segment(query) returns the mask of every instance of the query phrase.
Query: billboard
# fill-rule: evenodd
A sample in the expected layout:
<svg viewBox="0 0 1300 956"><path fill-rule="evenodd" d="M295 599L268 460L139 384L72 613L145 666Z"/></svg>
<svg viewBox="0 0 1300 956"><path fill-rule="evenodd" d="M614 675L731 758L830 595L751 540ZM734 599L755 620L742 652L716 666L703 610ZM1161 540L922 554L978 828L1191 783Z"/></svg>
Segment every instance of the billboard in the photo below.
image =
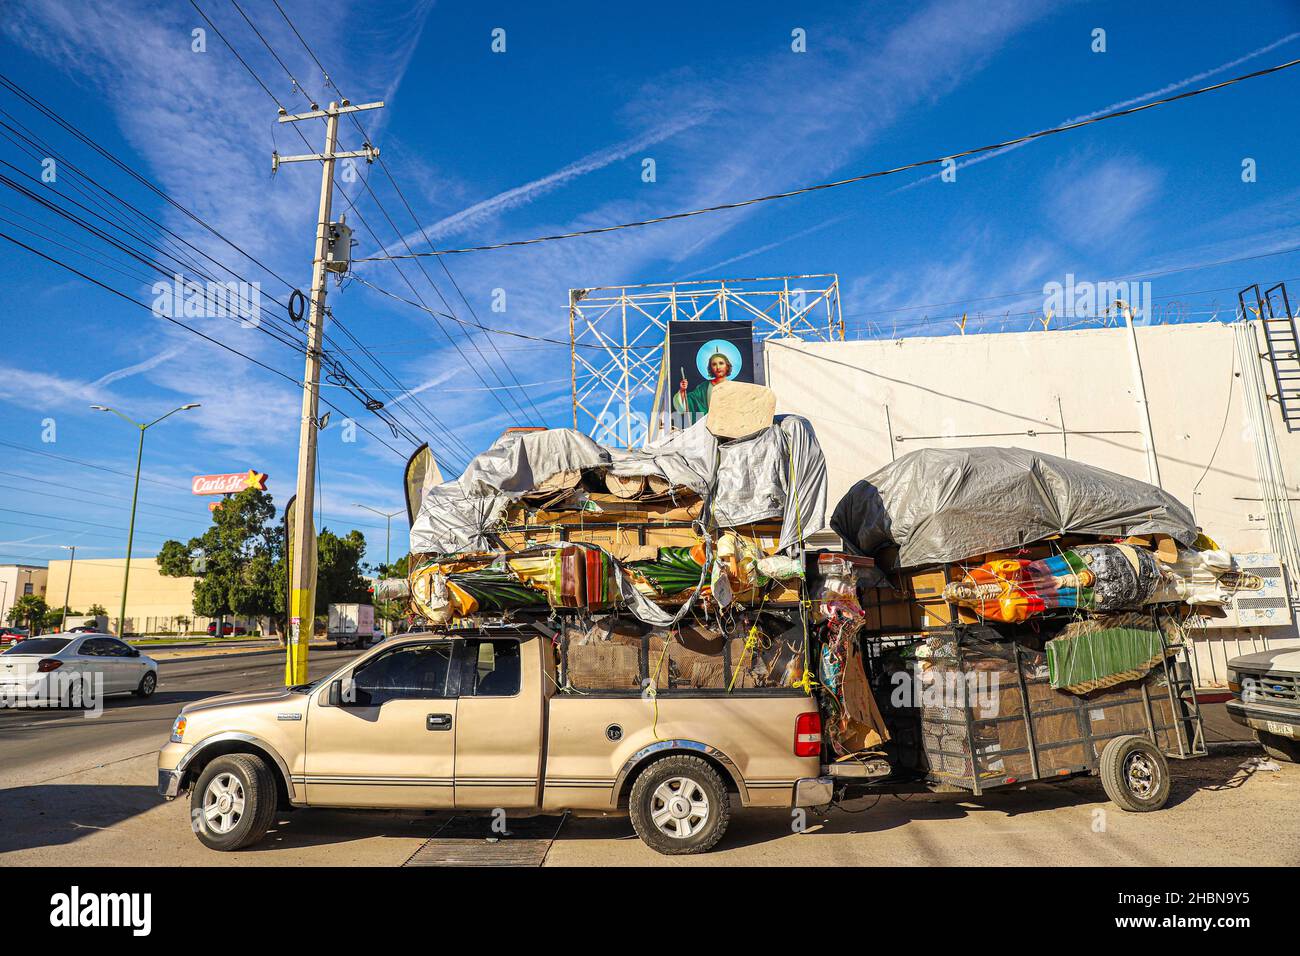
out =
<svg viewBox="0 0 1300 956"><path fill-rule="evenodd" d="M725 380L755 383L753 336L752 322L747 321L670 321L668 325L668 409L673 429L687 428L706 415L713 385Z"/></svg>

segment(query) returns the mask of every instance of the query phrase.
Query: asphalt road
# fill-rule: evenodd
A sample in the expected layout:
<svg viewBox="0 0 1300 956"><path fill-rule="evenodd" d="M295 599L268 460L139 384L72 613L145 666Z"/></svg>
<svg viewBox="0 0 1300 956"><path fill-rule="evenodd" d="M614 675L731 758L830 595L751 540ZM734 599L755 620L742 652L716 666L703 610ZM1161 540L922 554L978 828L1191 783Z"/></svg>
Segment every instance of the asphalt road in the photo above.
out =
<svg viewBox="0 0 1300 956"><path fill-rule="evenodd" d="M810 816L796 833L789 812L735 810L728 834L710 855L663 858L640 844L625 818L566 820L545 856L546 865L1060 865L1300 865L1300 765L1260 768L1258 751L1236 749L1173 765L1174 786L1168 807L1152 814L1128 814L1108 803L1097 780L1081 779L983 795L920 795L860 801L822 817ZM0 711L0 865L402 865L448 823L446 813L302 810L282 815L263 844L239 854L222 854L204 849L189 831L187 801L164 802L156 793L156 753L181 705L230 690L279 687L284 663L278 654L163 662L159 693L147 703L124 697L109 700L101 717L90 720L72 712ZM313 650L311 676L322 676L355 651Z"/></svg>
<svg viewBox="0 0 1300 956"><path fill-rule="evenodd" d="M59 775L58 768L82 769L108 763L130 754L154 753L166 740L171 724L184 704L230 691L271 689L283 685L284 659L280 652L160 661L158 691L145 702L128 695L105 698L103 713L94 719L69 710L0 709L0 787L9 787L14 782ZM309 658L309 674L313 678L325 675L357 651L313 650Z"/></svg>

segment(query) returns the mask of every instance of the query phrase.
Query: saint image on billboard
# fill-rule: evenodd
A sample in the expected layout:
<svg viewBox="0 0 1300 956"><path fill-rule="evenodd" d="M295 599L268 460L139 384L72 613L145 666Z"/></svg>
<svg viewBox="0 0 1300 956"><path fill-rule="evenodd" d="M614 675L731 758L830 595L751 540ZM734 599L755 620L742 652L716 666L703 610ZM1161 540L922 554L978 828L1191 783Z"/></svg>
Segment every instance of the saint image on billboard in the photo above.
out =
<svg viewBox="0 0 1300 956"><path fill-rule="evenodd" d="M673 395L672 403L674 412L690 414L693 419L707 413L713 388L724 381L735 379L742 371L743 361L740 351L733 342L717 339L705 343L696 353L696 365L704 381L691 390L684 368L680 370L681 377L677 391Z"/></svg>

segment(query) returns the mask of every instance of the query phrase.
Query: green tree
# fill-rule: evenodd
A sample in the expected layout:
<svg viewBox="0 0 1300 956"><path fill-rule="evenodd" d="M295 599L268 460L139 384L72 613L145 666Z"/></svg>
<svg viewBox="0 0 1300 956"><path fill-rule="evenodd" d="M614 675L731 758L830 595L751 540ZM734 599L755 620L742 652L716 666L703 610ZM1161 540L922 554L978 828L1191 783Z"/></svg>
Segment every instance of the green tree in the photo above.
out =
<svg viewBox="0 0 1300 956"><path fill-rule="evenodd" d="M406 579L409 575L409 553L403 555L396 561L391 564L378 563L375 567L375 572L379 578L399 578Z"/></svg>
<svg viewBox="0 0 1300 956"><path fill-rule="evenodd" d="M45 599L39 595L33 594L21 595L15 600L8 613L8 621L14 625L25 625L34 636L39 630L49 609Z"/></svg>
<svg viewBox="0 0 1300 956"><path fill-rule="evenodd" d="M318 615L327 613L329 603L363 603L371 601L370 586L362 574L363 561L365 553L365 539L361 532L354 529L342 538L325 527L318 535L317 584L315 610Z"/></svg>
<svg viewBox="0 0 1300 956"><path fill-rule="evenodd" d="M65 616L79 616L80 613L65 606L63 607L48 607L43 616L42 623L44 630L50 630L60 628Z"/></svg>
<svg viewBox="0 0 1300 956"><path fill-rule="evenodd" d="M104 606L99 604L93 604L87 609L86 614L89 616L105 616L106 618L108 612Z"/></svg>
<svg viewBox="0 0 1300 956"><path fill-rule="evenodd" d="M164 575L176 577L197 576L192 609L195 615L213 618L230 615L253 617L282 615L284 611L283 560L283 539L271 494L255 489L247 489L222 502L212 513L213 524L206 532L185 544L172 540L166 541L158 555L159 568Z"/></svg>

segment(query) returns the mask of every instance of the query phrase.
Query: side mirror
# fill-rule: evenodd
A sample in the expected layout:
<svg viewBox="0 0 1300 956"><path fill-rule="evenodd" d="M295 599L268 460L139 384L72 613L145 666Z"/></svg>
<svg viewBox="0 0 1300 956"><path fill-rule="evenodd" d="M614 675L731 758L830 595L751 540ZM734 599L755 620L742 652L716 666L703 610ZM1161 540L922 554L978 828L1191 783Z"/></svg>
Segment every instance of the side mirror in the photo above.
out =
<svg viewBox="0 0 1300 956"><path fill-rule="evenodd" d="M141 656L141 652L136 648L132 648L129 656L133 658L137 658Z"/></svg>
<svg viewBox="0 0 1300 956"><path fill-rule="evenodd" d="M342 679L335 679L329 684L328 693L328 703L330 706L343 707L342 698L342 687L343 683Z"/></svg>

